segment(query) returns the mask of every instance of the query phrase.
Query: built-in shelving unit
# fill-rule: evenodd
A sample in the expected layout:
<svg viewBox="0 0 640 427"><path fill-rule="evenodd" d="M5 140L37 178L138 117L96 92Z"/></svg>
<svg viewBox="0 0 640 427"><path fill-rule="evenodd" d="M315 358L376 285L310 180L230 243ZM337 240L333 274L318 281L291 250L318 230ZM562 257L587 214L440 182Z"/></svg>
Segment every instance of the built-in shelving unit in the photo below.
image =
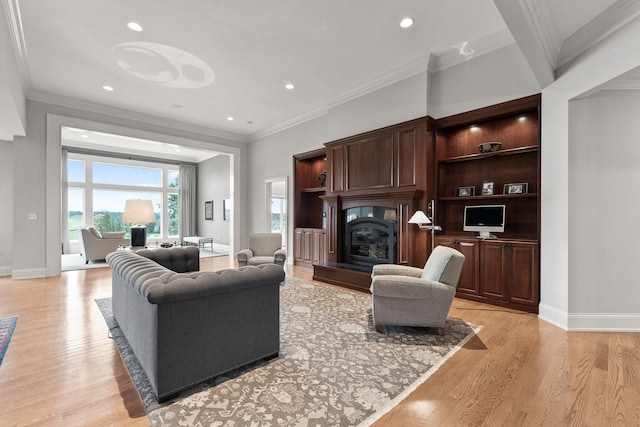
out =
<svg viewBox="0 0 640 427"><path fill-rule="evenodd" d="M326 187L322 181L322 173L326 174L327 167L325 149L294 155L294 198L295 202L294 217L294 262L308 264L324 260L326 243L325 220L326 212L322 198L326 193Z"/></svg>
<svg viewBox="0 0 640 427"><path fill-rule="evenodd" d="M465 267L458 288L457 296L529 311L537 312L539 300L540 172L540 95L532 96L438 120L436 126L437 224L443 228L435 243L454 247L466 255ZM505 231L495 239L483 240L463 230L464 206L498 204L505 205ZM501 146L496 152L479 153L478 144L500 141ZM526 184L527 192L512 194L506 192L505 184ZM476 194L468 196L458 196L458 188L473 187ZM481 194L485 182L493 183L493 194Z"/></svg>

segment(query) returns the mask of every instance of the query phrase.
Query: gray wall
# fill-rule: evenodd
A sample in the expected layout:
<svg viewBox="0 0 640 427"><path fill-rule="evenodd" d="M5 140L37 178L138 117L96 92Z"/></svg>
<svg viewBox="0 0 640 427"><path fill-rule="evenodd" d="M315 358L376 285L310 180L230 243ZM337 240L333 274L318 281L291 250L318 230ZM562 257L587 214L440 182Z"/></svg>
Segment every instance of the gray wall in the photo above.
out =
<svg viewBox="0 0 640 427"><path fill-rule="evenodd" d="M252 205L249 214L248 233L264 231L265 215L264 199L265 195L264 179L280 176L289 176L288 206L291 219L293 212L293 155L324 147L323 143L428 115L437 118L540 92L540 88L518 49L513 46L500 49L483 56L433 74L426 72L419 73L362 96L329 108L326 115L260 139L250 144L248 157L249 179L248 195ZM288 221L288 248L293 248L293 223ZM462 102L465 87L474 88L468 102Z"/></svg>
<svg viewBox="0 0 640 427"><path fill-rule="evenodd" d="M617 91L602 92L570 103L569 152L569 275L569 312L579 315L586 313L624 316L630 313L639 313L640 292L636 279L637 245L640 235L637 225L640 208L640 148L637 122L640 115L640 91Z"/></svg>
<svg viewBox="0 0 640 427"><path fill-rule="evenodd" d="M54 131L57 135L57 140L48 130L54 120L50 114L63 116L73 123L90 121L99 125L95 130L116 133L126 129L125 135L139 137L167 142L178 142L197 148L225 151L233 154L234 185L241 189L245 186L242 163L246 162L246 144L176 128L104 114L34 101L27 101L27 137L15 137L13 144L13 222L0 224L0 235L9 235L14 230L20 230L20 239L13 239L13 251L6 256L13 259L12 274L14 278L39 277L58 274L60 270L60 167L59 130ZM241 205L234 233L238 236L243 236L244 230L239 228L245 221L242 208L243 198L238 197L236 206ZM27 221L28 213L36 213L37 221Z"/></svg>
<svg viewBox="0 0 640 427"><path fill-rule="evenodd" d="M13 262L13 248L14 232L13 227L14 217L14 213L11 208L14 204L13 177L14 172L13 167L14 162L13 157L13 143L6 141L0 141L0 198L5 208L0 210L0 276L11 274Z"/></svg>
<svg viewBox="0 0 640 427"><path fill-rule="evenodd" d="M209 237L213 237L215 244L230 246L230 227L231 221L223 221L223 199L230 199L230 157L225 155L219 155L198 164L197 171L198 181L198 224L197 231L199 236ZM204 209L205 201L213 201L213 221L205 220Z"/></svg>

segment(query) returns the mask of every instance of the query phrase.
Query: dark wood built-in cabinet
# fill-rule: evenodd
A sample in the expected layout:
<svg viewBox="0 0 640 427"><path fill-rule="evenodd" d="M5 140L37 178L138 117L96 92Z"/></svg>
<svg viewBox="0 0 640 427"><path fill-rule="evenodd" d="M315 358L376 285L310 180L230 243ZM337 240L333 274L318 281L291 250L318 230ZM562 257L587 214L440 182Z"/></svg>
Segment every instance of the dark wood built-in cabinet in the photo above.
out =
<svg viewBox="0 0 640 427"><path fill-rule="evenodd" d="M326 233L324 229L325 208L322 198L326 193L326 178L327 170L325 150L322 149L294 156L294 201L295 205L294 214L294 259L296 263L307 263L320 262L326 260Z"/></svg>
<svg viewBox="0 0 640 427"><path fill-rule="evenodd" d="M427 211L429 200L435 200L436 214L435 223L443 228L436 233L436 244L451 246L463 253L466 259L456 296L537 313L539 300L540 190L540 95L536 95L436 120L426 117L327 143L323 149L294 156L295 186L295 232L294 251L296 263L314 264L314 278L365 291L370 283L369 272L343 266L348 257L344 253L345 212L349 209L368 206L395 212L395 263L422 267L430 252L432 235L407 222L416 210ZM465 205L505 205L505 230L492 239L481 239L471 232L462 231ZM497 141L502 145L495 152L479 152L478 144ZM505 184L523 184L521 193L505 191ZM475 187L475 195L460 196L458 188ZM493 182L493 194L481 194L484 182ZM325 186L318 178L326 171Z"/></svg>
<svg viewBox="0 0 640 427"><path fill-rule="evenodd" d="M442 119L436 122L437 161L435 167L437 178L437 224L443 227L435 243L454 247L466 255L464 270L458 287L457 296L537 313L539 300L540 172L540 96L536 95ZM505 230L494 239L479 239L471 232L463 231L464 207L472 205L494 205L505 205ZM497 151L480 154L478 144L495 141L503 144ZM515 184L526 183L526 192L514 194L505 191L505 184ZM475 195L460 197L456 191L461 187L475 187ZM493 195L482 195L483 182L493 182Z"/></svg>

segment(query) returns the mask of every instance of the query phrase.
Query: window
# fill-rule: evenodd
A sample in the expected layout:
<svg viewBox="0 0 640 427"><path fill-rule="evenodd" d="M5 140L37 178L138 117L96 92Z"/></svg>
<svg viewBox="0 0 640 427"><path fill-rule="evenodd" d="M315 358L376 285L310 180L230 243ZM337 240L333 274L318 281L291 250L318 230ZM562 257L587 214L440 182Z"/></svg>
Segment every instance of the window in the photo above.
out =
<svg viewBox="0 0 640 427"><path fill-rule="evenodd" d="M69 241L77 241L77 228L85 224L92 225L102 232L111 231L125 231L128 238L130 234L130 224L122 224L122 216L126 199L139 199L152 200L157 222L147 224L147 236L153 240L179 236L179 171L177 165L159 164L141 161L108 158L83 154L70 153L67 164L68 188L68 199L67 212L69 220Z"/></svg>
<svg viewBox="0 0 640 427"><path fill-rule="evenodd" d="M68 214L68 218L69 240L77 240L77 229L85 223L84 218L84 189L80 188L69 188L68 191L67 210Z"/></svg>

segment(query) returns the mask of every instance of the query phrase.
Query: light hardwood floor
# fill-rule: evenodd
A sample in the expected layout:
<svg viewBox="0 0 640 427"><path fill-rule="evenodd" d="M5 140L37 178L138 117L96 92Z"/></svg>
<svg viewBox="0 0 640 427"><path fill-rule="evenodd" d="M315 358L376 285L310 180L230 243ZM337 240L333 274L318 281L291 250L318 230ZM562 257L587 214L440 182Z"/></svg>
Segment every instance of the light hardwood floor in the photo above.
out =
<svg viewBox="0 0 640 427"><path fill-rule="evenodd" d="M456 299L449 315L482 325L484 329L403 402L377 422L374 426L640 426L640 333L568 333L537 319L535 315L515 312L468 301ZM93 299L110 296L110 269L104 268L63 273L60 277L29 280L0 279L0 318L18 314L19 320L10 345L0 369L0 426L78 426L147 426L148 422L143 408L114 343L108 338L105 323ZM202 259L202 270L214 270L229 267L228 257ZM308 267L288 267L288 274L311 281L312 272Z"/></svg>

